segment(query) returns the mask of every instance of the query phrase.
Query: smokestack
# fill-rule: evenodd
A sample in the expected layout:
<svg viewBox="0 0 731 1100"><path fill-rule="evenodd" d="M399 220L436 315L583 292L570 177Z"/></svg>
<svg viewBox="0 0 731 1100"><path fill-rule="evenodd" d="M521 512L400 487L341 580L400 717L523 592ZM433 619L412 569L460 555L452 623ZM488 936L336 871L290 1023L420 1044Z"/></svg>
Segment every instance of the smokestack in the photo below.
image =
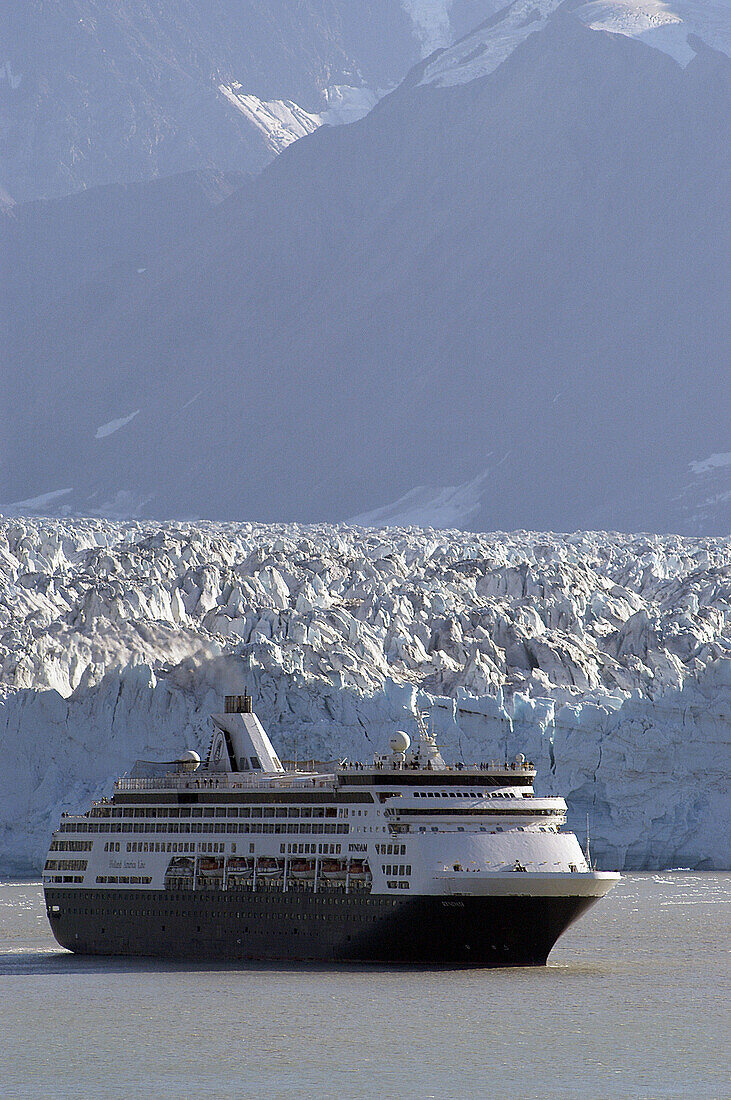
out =
<svg viewBox="0 0 731 1100"><path fill-rule="evenodd" d="M225 696L225 701L224 712L228 714L237 713L251 714L253 711L253 702L252 698L245 689L243 696L239 695L229 695Z"/></svg>

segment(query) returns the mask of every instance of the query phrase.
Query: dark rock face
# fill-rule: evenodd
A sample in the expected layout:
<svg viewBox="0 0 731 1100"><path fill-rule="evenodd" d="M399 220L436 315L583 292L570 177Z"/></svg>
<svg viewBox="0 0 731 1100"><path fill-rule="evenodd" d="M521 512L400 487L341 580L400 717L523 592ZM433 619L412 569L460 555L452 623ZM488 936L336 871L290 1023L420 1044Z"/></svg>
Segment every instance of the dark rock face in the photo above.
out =
<svg viewBox="0 0 731 1100"><path fill-rule="evenodd" d="M65 505L82 510L130 490L152 515L339 520L393 500L419 484L457 485L488 469L480 506L469 518L473 528L637 528L723 534L729 527L728 496L696 510L688 465L728 451L729 374L728 231L724 177L729 59L705 49L685 68L656 50L617 35L589 31L561 12L489 76L460 87L440 88L408 81L358 124L319 131L289 148L260 177L245 184L198 227L185 225L173 250L162 249L143 277L117 271L70 295L17 335L7 387L22 397L8 411L0 502L10 502L73 486ZM97 428L140 409L125 429L97 440Z"/></svg>
<svg viewBox="0 0 731 1100"><path fill-rule="evenodd" d="M365 10L344 0L311 0L296 4L288 0L178 0L170 4L133 0L6 0L0 11L0 182L16 200L58 196L95 185L128 182L197 169L257 171L273 157L261 133L219 94L218 84L239 80L247 91L263 99L291 99L309 110L320 110L325 88L338 84L384 88L398 81L419 55L419 43L399 0L372 0Z"/></svg>
<svg viewBox="0 0 731 1100"><path fill-rule="evenodd" d="M3 300L0 306L0 319L6 333L24 323L35 325L42 312L56 299L70 300L84 285L97 278L103 282L144 273L149 263L177 244L186 225L205 226L215 207L242 185L247 177L240 173L224 173L205 170L128 185L108 185L54 200L43 200L0 207L0 248L3 258Z"/></svg>

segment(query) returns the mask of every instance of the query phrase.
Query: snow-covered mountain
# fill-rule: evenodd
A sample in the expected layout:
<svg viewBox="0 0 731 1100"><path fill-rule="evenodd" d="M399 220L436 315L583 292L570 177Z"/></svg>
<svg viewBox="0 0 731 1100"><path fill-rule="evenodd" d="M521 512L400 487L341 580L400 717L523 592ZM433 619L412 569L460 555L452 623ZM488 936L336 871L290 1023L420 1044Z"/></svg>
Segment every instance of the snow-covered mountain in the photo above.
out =
<svg viewBox="0 0 731 1100"><path fill-rule="evenodd" d="M360 528L7 520L0 523L0 867L36 871L60 811L82 807L139 757L170 759L185 747L206 748L208 714L219 708L222 695L249 686L264 724L285 756L303 758L368 757L398 728L411 728L415 706L429 707L445 757L472 760L513 758L520 750L537 763L540 789L569 796L571 824L583 838L589 814L594 851L604 866L729 868L728 748L731 737L731 546L727 540L588 534L564 536L531 533L476 535L411 528L380 533Z"/></svg>
<svg viewBox="0 0 731 1100"><path fill-rule="evenodd" d="M293 140L320 124L350 120L368 109L377 95L396 84L420 56L461 36L496 6L491 0L371 0L365 5L346 0L204 0L179 0L164 4L131 0L5 0L0 7L0 184L16 201L59 196L90 186L127 183L189 171L256 171Z"/></svg>
<svg viewBox="0 0 731 1100"><path fill-rule="evenodd" d="M538 28L511 38L512 52L493 70L444 86L435 77L449 56L470 67L463 43L419 64L406 81L359 122L304 136L200 222L182 225L178 242L130 271L110 252L108 269L21 323L10 323L0 508L89 514L310 520L409 515L391 503L452 499L445 521L475 528L640 529L722 534L731 529L731 465L696 473L711 456L729 452L729 232L727 179L729 58L685 27L692 57L686 64L633 36L594 28L617 6L563 7L527 24ZM479 33L481 46L515 18L516 5Z"/></svg>
<svg viewBox="0 0 731 1100"><path fill-rule="evenodd" d="M530 35L544 28L557 10L569 13L589 29L630 37L665 53L685 66L695 55L694 41L731 55L731 6L728 0L514 0L455 43L427 60L420 74L422 83L433 83L442 87L469 82L493 72Z"/></svg>
<svg viewBox="0 0 731 1100"><path fill-rule="evenodd" d="M0 144L0 180L16 200L60 195L98 184L123 183L195 169L257 170L271 159L272 152L264 134L225 100L218 87L238 81L258 99L291 99L306 110L319 107L324 91L332 83L361 85L371 80L379 86L399 78L414 56L416 43L410 41L409 21L394 0L376 0L373 14L390 27L383 50L357 40L360 26L347 26L341 11L350 5L317 1L302 5L256 0L178 0L173 4L150 4L143 0L123 0L112 5L100 0L7 0L0 12Z"/></svg>

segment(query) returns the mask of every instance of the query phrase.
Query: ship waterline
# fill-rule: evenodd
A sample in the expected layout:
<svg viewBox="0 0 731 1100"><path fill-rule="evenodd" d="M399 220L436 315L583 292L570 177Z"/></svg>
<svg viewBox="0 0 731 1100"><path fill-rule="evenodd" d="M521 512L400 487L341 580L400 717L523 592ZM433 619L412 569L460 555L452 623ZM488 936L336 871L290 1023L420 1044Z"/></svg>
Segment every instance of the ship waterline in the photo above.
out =
<svg viewBox="0 0 731 1100"><path fill-rule="evenodd" d="M201 958L387 962L491 966L544 964L560 934L614 885L619 875L592 870L574 834L562 831L567 807L563 799L537 797L533 791L534 769L520 757L510 764L446 765L421 715L416 748L402 732L391 739L391 751L369 765L341 763L330 769L284 768L245 696L227 698L226 713L212 716L213 736L205 765L193 751L164 766L139 762L130 775L117 781L113 797L94 804L85 815L65 817L53 836L44 871L44 888L50 925L59 944L79 953Z"/></svg>

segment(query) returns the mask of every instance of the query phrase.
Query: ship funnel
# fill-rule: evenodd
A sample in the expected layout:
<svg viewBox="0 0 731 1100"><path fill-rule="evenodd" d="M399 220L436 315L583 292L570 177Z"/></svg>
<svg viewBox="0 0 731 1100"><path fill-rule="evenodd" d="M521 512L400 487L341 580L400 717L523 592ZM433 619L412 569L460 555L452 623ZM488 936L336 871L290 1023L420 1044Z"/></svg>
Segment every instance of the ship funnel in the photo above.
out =
<svg viewBox="0 0 731 1100"><path fill-rule="evenodd" d="M224 705L224 710L226 714L233 714L238 713L249 714L253 713L252 698L245 689L243 696L241 695L229 695L225 696Z"/></svg>
<svg viewBox="0 0 731 1100"><path fill-rule="evenodd" d="M244 695L225 696L224 713L211 716L214 731L207 762L208 769L213 771L236 772L261 771L265 774L282 773L284 769L267 735L252 708L252 697L245 691Z"/></svg>

